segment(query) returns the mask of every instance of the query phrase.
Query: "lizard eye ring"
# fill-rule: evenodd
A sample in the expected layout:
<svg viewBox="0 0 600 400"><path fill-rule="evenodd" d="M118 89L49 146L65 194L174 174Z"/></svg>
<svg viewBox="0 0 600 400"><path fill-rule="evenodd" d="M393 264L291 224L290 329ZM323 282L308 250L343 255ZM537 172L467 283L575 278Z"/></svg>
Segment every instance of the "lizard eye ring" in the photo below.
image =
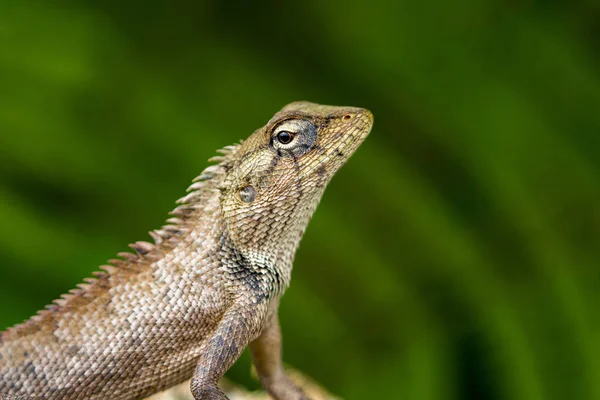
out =
<svg viewBox="0 0 600 400"><path fill-rule="evenodd" d="M289 131L283 130L284 131L280 131L277 135L277 140L282 144L289 144L294 138L295 134Z"/></svg>
<svg viewBox="0 0 600 400"><path fill-rule="evenodd" d="M273 130L271 134L270 145L282 155L286 155L290 156L299 157L307 152L315 144L317 137L317 128L310 120L299 118L285 120L279 123Z"/></svg>

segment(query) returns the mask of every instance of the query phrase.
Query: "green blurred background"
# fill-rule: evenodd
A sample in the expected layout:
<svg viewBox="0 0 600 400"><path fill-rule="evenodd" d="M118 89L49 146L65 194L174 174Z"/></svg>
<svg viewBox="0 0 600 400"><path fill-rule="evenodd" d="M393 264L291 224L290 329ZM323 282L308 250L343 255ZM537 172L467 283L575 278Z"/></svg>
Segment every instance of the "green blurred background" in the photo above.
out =
<svg viewBox="0 0 600 400"><path fill-rule="evenodd" d="M293 282L282 303L285 360L346 399L600 399L600 294L600 4L596 1L374 1L359 3L309 0L285 2L161 2L0 0L0 329L19 322L72 287L132 241L149 239L146 231L159 227L192 180L219 148L248 136L286 103L297 100L368 107L377 119L371 136L334 179L310 225L296 259ZM248 373L250 360L246 354L228 375L236 380L257 388Z"/></svg>

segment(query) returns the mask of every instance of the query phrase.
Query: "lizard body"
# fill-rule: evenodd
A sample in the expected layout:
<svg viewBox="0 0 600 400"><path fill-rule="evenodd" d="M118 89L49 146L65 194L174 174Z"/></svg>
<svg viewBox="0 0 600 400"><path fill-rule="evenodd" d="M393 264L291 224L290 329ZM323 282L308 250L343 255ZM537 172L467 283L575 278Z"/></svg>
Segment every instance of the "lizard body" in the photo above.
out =
<svg viewBox="0 0 600 400"><path fill-rule="evenodd" d="M281 367L280 338L277 310L280 297L289 284L294 254L305 229L330 179L369 134L373 120L371 112L360 108L325 106L299 101L286 106L245 141L221 150L222 155L211 160L219 163L206 168L190 187L166 226L150 233L156 243L138 242L131 245L135 253L119 253L120 259L112 260L91 278L23 323L0 333L0 399L134 400L141 399L192 377L191 389L195 399L227 399L216 383L248 345L262 385L276 400L305 399L304 394L288 378Z"/></svg>

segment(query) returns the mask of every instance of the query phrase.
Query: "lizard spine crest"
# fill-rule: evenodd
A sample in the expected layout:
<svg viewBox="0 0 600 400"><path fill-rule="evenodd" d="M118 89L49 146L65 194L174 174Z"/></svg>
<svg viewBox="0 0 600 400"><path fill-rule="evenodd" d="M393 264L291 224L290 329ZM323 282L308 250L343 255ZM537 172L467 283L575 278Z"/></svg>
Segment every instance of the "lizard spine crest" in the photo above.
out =
<svg viewBox="0 0 600 400"><path fill-rule="evenodd" d="M110 259L106 265L99 266L100 271L92 272L93 277L84 278L82 283L77 284L75 288L70 290L53 301L27 320L15 325L0 333L0 343L10 338L33 333L39 330L43 326L54 326L53 321L60 313L81 307L99 297L101 293L108 290L114 284L113 280L126 280L129 276L140 273L173 249L179 240L188 233L191 227L187 222L192 216L202 212L205 199L213 195L217 191L225 169L225 165L231 161L240 145L239 144L227 146L217 151L220 155L211 157L208 161L217 163L207 167L194 179L187 190L188 194L175 202L179 205L168 214L174 216L166 220L167 224L158 229L148 232L154 242L138 241L128 245L134 252L120 252L116 255L121 258Z"/></svg>

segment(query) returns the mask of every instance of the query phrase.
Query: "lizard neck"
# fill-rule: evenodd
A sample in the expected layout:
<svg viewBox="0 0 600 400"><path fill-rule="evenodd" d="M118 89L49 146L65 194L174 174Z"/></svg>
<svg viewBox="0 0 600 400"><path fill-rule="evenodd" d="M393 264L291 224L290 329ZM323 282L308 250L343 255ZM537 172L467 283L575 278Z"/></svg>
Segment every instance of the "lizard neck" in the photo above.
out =
<svg viewBox="0 0 600 400"><path fill-rule="evenodd" d="M257 210L255 214L243 214L231 213L227 216L227 210L222 210L223 216L223 237L221 246L235 256L233 258L242 267L264 277L272 283L272 291L277 294L282 294L290 284L293 263L297 249L306 228L318 204L323 190L319 190L314 193L308 194L295 199L291 210L285 211L289 218L281 220L276 219L280 213L276 204L271 207L271 213L261 215L261 209ZM258 224L255 218L262 219L271 222L263 225ZM269 228L275 225L275 229Z"/></svg>
<svg viewBox="0 0 600 400"><path fill-rule="evenodd" d="M220 258L222 267L228 274L230 278L230 282L235 286L240 282L255 292L258 298L269 298L276 297L283 293L289 285L291 276L291 261L286 263L282 260L279 260L267 251L258 251L246 249L242 249L236 245L229 234L224 230L221 237L220 246Z"/></svg>

